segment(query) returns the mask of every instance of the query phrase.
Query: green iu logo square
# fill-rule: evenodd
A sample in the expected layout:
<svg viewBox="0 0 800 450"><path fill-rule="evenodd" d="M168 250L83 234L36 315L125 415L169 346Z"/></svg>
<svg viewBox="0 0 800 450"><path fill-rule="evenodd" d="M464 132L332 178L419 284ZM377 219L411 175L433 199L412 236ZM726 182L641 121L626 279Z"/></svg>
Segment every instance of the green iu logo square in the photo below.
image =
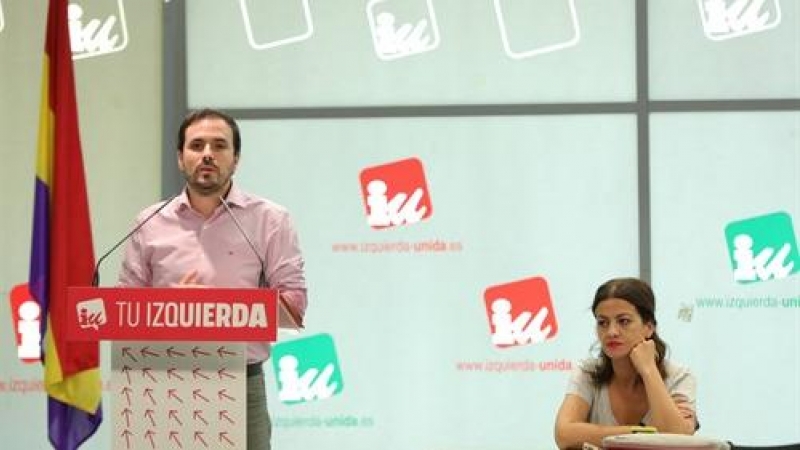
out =
<svg viewBox="0 0 800 450"><path fill-rule="evenodd" d="M295 404L327 399L341 392L343 388L343 379L333 340L329 334L320 334L285 342L274 345L272 352L272 363L278 386L278 395L281 402L287 404Z"/></svg>
<svg viewBox="0 0 800 450"><path fill-rule="evenodd" d="M784 278L790 275L800 272L800 256L798 252L794 229L791 216L784 212L773 213L732 222L726 226L725 233L734 280L740 283L751 283Z"/></svg>

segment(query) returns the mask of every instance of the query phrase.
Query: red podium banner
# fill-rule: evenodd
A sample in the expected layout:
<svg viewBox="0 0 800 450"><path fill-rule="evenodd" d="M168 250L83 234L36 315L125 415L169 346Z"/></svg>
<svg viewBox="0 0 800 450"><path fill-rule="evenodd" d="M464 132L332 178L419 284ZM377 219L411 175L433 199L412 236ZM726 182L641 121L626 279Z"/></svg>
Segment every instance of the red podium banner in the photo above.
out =
<svg viewBox="0 0 800 450"><path fill-rule="evenodd" d="M114 288L74 287L68 289L67 327L67 339L77 341L119 340L176 341L275 341L277 337L277 291L269 289L243 288Z"/></svg>

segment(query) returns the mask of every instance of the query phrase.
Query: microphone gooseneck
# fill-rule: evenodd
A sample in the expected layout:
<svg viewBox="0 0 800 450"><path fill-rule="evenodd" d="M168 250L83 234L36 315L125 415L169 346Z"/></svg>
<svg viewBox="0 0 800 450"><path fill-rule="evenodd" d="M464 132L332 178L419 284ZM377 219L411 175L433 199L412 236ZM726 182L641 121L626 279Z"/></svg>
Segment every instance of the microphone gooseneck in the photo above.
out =
<svg viewBox="0 0 800 450"><path fill-rule="evenodd" d="M112 247L100 257L95 265L92 277L92 287L97 287L99 284L99 272L100 266L105 259L109 256L120 246L130 238L134 234L138 231L157 214L161 211L176 198L180 195L180 192L164 202L163 204L150 214L128 233Z"/></svg>
<svg viewBox="0 0 800 450"><path fill-rule="evenodd" d="M219 197L221 203L233 221L237 229L245 240L260 264L260 270L258 280L258 288L269 288L266 278L266 262L259 252L251 239L244 229L225 198L225 195ZM277 298L278 304L286 314L287 317L295 331L299 330L303 328L302 321L302 317L298 316L293 310L279 294Z"/></svg>
<svg viewBox="0 0 800 450"><path fill-rule="evenodd" d="M244 230L241 224L223 196L220 196L219 198L224 208L232 219L236 227L258 260L260 265L260 270L258 280L258 288L267 288L268 284L266 278L266 264L263 258L259 253L256 247L248 235Z"/></svg>

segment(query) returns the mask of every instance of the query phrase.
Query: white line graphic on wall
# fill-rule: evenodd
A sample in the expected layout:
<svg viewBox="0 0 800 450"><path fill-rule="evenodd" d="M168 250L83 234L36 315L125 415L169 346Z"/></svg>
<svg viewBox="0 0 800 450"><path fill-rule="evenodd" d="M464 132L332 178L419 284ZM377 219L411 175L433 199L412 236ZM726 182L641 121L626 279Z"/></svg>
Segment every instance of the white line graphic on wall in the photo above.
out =
<svg viewBox="0 0 800 450"><path fill-rule="evenodd" d="M390 0L370 0L367 5L366 10L373 41L373 45L377 56L384 61L388 61L426 52L436 49L440 42L440 35L433 5L431 0L418 0L414 2Z"/></svg>
<svg viewBox="0 0 800 450"><path fill-rule="evenodd" d="M511 59L523 59L560 50L576 45L580 40L580 29L574 0L550 0L544 3L539 0L535 3L521 0L494 0L495 11L505 52ZM512 25L512 18L516 24L520 20L510 10L513 3L523 4L525 8L535 8L543 14L527 14L532 19L537 19L543 24L552 22L554 17L553 13L562 10L568 14L567 21L569 30L557 30L559 35L545 36L541 42L520 44L514 40L514 36L523 31ZM528 30L539 30L546 34L543 26L538 26L527 21L524 28ZM552 31L549 24L546 31Z"/></svg>
<svg viewBox="0 0 800 450"><path fill-rule="evenodd" d="M105 11L102 15L97 11L91 11L77 2L71 2L68 7L69 32L73 59L76 60L118 52L126 48L128 41L128 35L123 0L117 0L117 10L113 12Z"/></svg>
<svg viewBox="0 0 800 450"><path fill-rule="evenodd" d="M252 17L248 4L248 0L240 0L240 5L246 33L248 41L251 47L256 50L263 50L270 49L302 41L310 38L314 32L313 20L308 0L292 0L293 3L298 3L302 8L304 22L301 26L302 30L300 33L264 42L259 42L255 35Z"/></svg>
<svg viewBox="0 0 800 450"><path fill-rule="evenodd" d="M709 39L719 41L755 33L766 31L779 25L781 21L781 10L778 0L698 0L704 33Z"/></svg>

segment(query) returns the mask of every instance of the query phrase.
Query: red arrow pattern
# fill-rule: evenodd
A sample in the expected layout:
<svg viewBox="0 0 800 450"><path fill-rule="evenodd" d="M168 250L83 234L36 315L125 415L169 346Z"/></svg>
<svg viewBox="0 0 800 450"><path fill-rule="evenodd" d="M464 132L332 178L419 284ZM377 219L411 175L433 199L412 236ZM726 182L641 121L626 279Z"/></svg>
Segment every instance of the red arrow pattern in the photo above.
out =
<svg viewBox="0 0 800 450"><path fill-rule="evenodd" d="M236 423L231 418L229 415L227 410L222 410L218 412L218 416L220 420L224 420L231 424L232 424Z"/></svg>
<svg viewBox="0 0 800 450"><path fill-rule="evenodd" d="M179 396L178 391L179 390L175 388L171 388L167 390L167 398L170 399L174 399L178 401L180 403L184 403L183 399Z"/></svg>
<svg viewBox="0 0 800 450"><path fill-rule="evenodd" d="M153 389L151 388L145 388L143 391L143 396L148 398L152 403L154 406L156 403L156 401L153 395Z"/></svg>
<svg viewBox="0 0 800 450"><path fill-rule="evenodd" d="M210 400L202 394L202 390L200 389L194 389L192 393L194 399L200 399L206 402L210 402Z"/></svg>
<svg viewBox="0 0 800 450"><path fill-rule="evenodd" d="M200 347L195 347L192 349L192 353L193 357L197 358L200 356L210 356L210 353L206 351L201 349Z"/></svg>
<svg viewBox="0 0 800 450"><path fill-rule="evenodd" d="M185 378L178 372L178 368L174 367L167 370L167 378L169 379L174 378L183 381Z"/></svg>
<svg viewBox="0 0 800 450"><path fill-rule="evenodd" d="M144 414L144 418L145 416L150 422L151 426L155 427L156 425L155 418L154 420L154 415L155 411L150 409L147 409Z"/></svg>
<svg viewBox="0 0 800 450"><path fill-rule="evenodd" d="M169 358L181 357L185 357L186 355L185 353L180 351L176 350L174 346L171 346L166 349L166 356L171 357Z"/></svg>
<svg viewBox="0 0 800 450"><path fill-rule="evenodd" d="M131 439L132 434L128 429L124 429L121 434L121 435L125 440L125 448L128 449L132 448L131 445L130 439Z"/></svg>
<svg viewBox="0 0 800 450"><path fill-rule="evenodd" d="M131 347L123 347L122 350L122 355L127 357L134 361L132 362L138 362L138 361L133 354Z"/></svg>
<svg viewBox="0 0 800 450"><path fill-rule="evenodd" d="M220 379L226 378L231 379L236 379L236 377L232 374L224 367L218 369L217 372Z"/></svg>
<svg viewBox="0 0 800 450"><path fill-rule="evenodd" d="M201 368L197 367L192 370L192 374L194 378L194 379L203 378L201 379L209 380L208 376L202 373Z"/></svg>
<svg viewBox="0 0 800 450"><path fill-rule="evenodd" d="M218 354L220 358L224 358L226 356L236 356L238 353L235 352L230 350L223 346L222 346L217 349L217 354Z"/></svg>
<svg viewBox="0 0 800 450"><path fill-rule="evenodd" d="M204 418L202 410L195 410L193 413L193 419L197 420L201 422L205 425L209 425L208 421Z"/></svg>
<svg viewBox="0 0 800 450"><path fill-rule="evenodd" d="M133 411L126 407L127 408L123 409L121 415L125 418L126 428L130 428L130 414L131 416L132 412Z"/></svg>
<svg viewBox="0 0 800 450"><path fill-rule="evenodd" d="M123 366L122 371L125 375L127 380L127 384L131 385L131 380L130 375L131 369L130 367L126 365L127 366Z"/></svg>
<svg viewBox="0 0 800 450"><path fill-rule="evenodd" d="M227 389L221 389L218 393L218 397L220 400L224 399L232 401L235 401L235 398L231 396L227 393Z"/></svg>
<svg viewBox="0 0 800 450"><path fill-rule="evenodd" d="M128 450L168 448L179 449L240 448L246 439L242 422L246 416L245 406L237 403L237 399L244 399L244 375L245 355L244 346L240 344L221 345L171 344L149 343L145 345L126 343L126 346L114 347L112 365L113 371L111 383L119 401L114 402L114 448Z"/></svg>
<svg viewBox="0 0 800 450"><path fill-rule="evenodd" d="M149 346L145 346L140 349L140 354L144 357L158 357L161 356L157 353L151 350Z"/></svg>
<svg viewBox="0 0 800 450"><path fill-rule="evenodd" d="M208 445L203 436L204 433L200 431L196 431L194 434L195 440L196 442L200 442L205 448L208 448Z"/></svg>
<svg viewBox="0 0 800 450"><path fill-rule="evenodd" d="M219 434L219 438L220 442L226 443L233 447L234 446L235 446L234 442L230 439L229 434L228 432L220 432Z"/></svg>
<svg viewBox="0 0 800 450"><path fill-rule="evenodd" d="M132 393L132 389L130 387L126 386L121 390L121 392L125 397L127 401L127 405L131 407L131 399L130 394Z"/></svg>
<svg viewBox="0 0 800 450"><path fill-rule="evenodd" d="M155 441L154 437L156 436L156 432L152 430L148 430L144 436L146 441L147 440L150 444L152 449L155 449L156 447Z"/></svg>
<svg viewBox="0 0 800 450"><path fill-rule="evenodd" d="M178 411L173 409L168 411L168 416L169 418L174 420L178 425L183 426L183 422L180 419L178 415Z"/></svg>
<svg viewBox="0 0 800 450"><path fill-rule="evenodd" d="M183 448L183 446L180 439L180 433L176 431L170 431L169 436L169 441L173 441L177 444L179 448Z"/></svg>
<svg viewBox="0 0 800 450"><path fill-rule="evenodd" d="M141 368L143 377L148 377L151 381L156 382L158 381L152 373L152 369L149 367Z"/></svg>

